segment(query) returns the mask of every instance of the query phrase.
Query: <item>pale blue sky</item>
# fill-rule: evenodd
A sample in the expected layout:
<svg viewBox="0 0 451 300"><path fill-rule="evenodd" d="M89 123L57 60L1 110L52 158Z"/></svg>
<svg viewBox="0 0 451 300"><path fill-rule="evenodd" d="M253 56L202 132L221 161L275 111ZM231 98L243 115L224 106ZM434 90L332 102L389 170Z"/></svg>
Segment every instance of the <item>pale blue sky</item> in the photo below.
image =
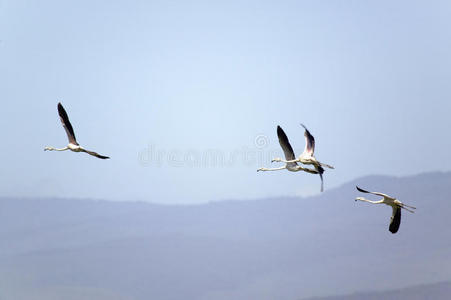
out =
<svg viewBox="0 0 451 300"><path fill-rule="evenodd" d="M96 198L118 200L142 200L165 203L193 203L226 199L242 199L286 195L305 195L320 191L319 177L308 174L286 172L256 173L257 167L270 165L271 150L282 156L276 137L276 125L282 125L298 155L304 148L303 130L298 123L305 123L317 140L317 158L337 168L325 173L325 190L360 176L371 174L404 175L437 170L450 170L451 54L451 4L447 1L115 1L0 1L0 77L2 166L0 188L2 196L46 196ZM66 146L67 140L56 111L57 101L63 102L81 145L112 157L108 162L84 154L43 152L44 146ZM183 160L186 155L196 160L211 149L236 158L221 165L193 165ZM165 153L159 163L145 157L146 149ZM254 140L262 134L270 144L257 149ZM247 159L240 157L243 152L249 153Z"/></svg>

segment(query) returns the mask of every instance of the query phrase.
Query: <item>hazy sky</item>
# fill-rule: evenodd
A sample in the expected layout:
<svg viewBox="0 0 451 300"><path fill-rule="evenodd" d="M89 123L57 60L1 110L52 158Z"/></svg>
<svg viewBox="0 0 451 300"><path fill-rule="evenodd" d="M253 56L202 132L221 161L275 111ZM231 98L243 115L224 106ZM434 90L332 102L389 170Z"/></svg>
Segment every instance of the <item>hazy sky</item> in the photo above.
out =
<svg viewBox="0 0 451 300"><path fill-rule="evenodd" d="M1 102L0 135L2 160L0 190L3 196L49 196L151 201L165 203L193 203L225 199L241 199L285 195L304 195L319 192L320 178L311 174L286 172L256 173L258 166L276 167L270 163L271 156L282 156L277 140L276 125L282 125L298 155L304 148L303 130L299 124L305 123L317 140L317 159L337 167L325 173L326 190L362 175L375 174L404 175L436 170L450 170L451 86L451 5L449 1L93 1L40 1L0 0L0 96ZM42 151L45 145L63 147L68 143L56 110L58 100L66 107L80 145L112 157L107 162L84 154ZM224 161L211 162L211 155L223 155Z"/></svg>

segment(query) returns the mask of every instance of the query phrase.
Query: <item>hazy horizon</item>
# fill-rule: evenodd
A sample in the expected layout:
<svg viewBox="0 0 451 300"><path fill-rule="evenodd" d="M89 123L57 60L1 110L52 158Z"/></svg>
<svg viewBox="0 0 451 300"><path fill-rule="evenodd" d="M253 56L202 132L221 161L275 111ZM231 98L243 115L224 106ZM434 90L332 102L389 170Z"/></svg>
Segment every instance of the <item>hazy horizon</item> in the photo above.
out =
<svg viewBox="0 0 451 300"><path fill-rule="evenodd" d="M0 198L0 298L23 300L75 299L80 300L146 300L150 299L173 300L183 299L210 300L274 300L314 300L308 297L336 296L317 300L352 300L390 299L403 300L448 299L451 288L451 247L449 219L449 187L451 172L395 178L386 176L363 177L317 196L306 198L279 197L257 201L227 201L198 205L155 205L143 202L81 201L74 199L31 199ZM353 201L359 193L355 189L356 183L371 190L376 187L417 208L415 214L403 213L399 231L394 235L388 231L392 209L385 205L378 206ZM434 283L447 282L441 286Z"/></svg>
<svg viewBox="0 0 451 300"><path fill-rule="evenodd" d="M331 187L326 191L304 195L298 195L282 194L248 198L243 197L241 198L228 198L211 200L203 202L185 203L187 202L173 202L167 203L159 201L150 201L150 199L135 199L131 198L117 199L86 197L68 196L70 197L60 196L22 196L18 195L14 196L8 195L0 195L0 199L19 199L30 200L55 199L70 200L91 201L124 202L147 203L153 205L176 206L181 206L192 205L196 206L200 205L222 203L238 201L249 201L270 200L280 198L296 198L305 199L311 197L318 197L325 193L331 192L353 183L359 184L357 180L365 182L369 179L378 179L382 178L384 179L391 178L396 180L401 179L408 179L423 176L445 175L451 173L451 171L431 171L427 172L423 172L409 175L401 176L378 174L367 175L360 177L351 179L348 181L344 182L337 186ZM367 188L377 190L377 185L373 185ZM354 191L357 196L358 192L354 190L354 185L349 191ZM396 197L396 194L391 195ZM396 191L391 192L396 193Z"/></svg>

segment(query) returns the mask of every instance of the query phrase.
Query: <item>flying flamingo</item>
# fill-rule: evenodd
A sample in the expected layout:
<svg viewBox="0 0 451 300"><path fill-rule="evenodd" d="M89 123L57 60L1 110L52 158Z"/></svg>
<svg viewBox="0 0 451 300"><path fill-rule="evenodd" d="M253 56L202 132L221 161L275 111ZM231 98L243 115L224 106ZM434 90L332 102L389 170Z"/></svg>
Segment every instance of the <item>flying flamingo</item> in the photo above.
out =
<svg viewBox="0 0 451 300"><path fill-rule="evenodd" d="M286 161L280 158L276 158L271 161L274 162L283 162L287 164L292 163L296 163L298 162L307 165L313 165L316 171L316 174L320 174L321 184L321 193L324 189L323 180L324 166L331 169L335 168L327 164L322 163L317 160L314 155L315 145L315 138L311 134L307 128L301 123L305 130L304 134L306 142L305 148L302 154L295 160L294 153L290 160L286 155Z"/></svg>
<svg viewBox="0 0 451 300"><path fill-rule="evenodd" d="M286 169L289 171L294 172L303 171L314 174L318 174L317 170L308 169L310 168L305 168L299 165L294 161L295 157L295 154L289 142L288 138L282 128L279 125L277 128L277 133L280 145L285 155L287 162L285 166L277 168L260 168L256 171L274 171Z"/></svg>
<svg viewBox="0 0 451 300"><path fill-rule="evenodd" d="M385 194L377 192L370 192L362 189L356 186L357 190L364 193L368 193L376 195L383 197L384 198L378 201L373 201L366 199L362 197L357 197L354 201L361 201L368 202L374 204L384 204L388 205L392 207L392 214L390 223L389 230L393 234L397 232L400 226L401 220L401 208L413 213L415 212L411 209L416 209L415 207L407 205L396 199Z"/></svg>
<svg viewBox="0 0 451 300"><path fill-rule="evenodd" d="M74 152L84 152L101 159L109 159L109 157L101 155L95 152L87 150L83 148L77 143L74 132L73 128L70 122L67 114L64 108L61 103L58 103L58 112L63 126L66 132L69 142L68 146L60 149L51 147L45 147L43 151L63 151L70 150Z"/></svg>

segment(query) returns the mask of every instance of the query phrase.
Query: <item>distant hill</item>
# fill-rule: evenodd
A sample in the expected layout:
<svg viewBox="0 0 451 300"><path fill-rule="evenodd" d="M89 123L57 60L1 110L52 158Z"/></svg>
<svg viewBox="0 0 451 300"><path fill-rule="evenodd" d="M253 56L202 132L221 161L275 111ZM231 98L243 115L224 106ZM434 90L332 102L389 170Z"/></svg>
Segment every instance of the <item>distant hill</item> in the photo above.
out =
<svg viewBox="0 0 451 300"><path fill-rule="evenodd" d="M420 285L406 288L380 292L361 292L342 296L320 297L309 298L303 300L382 300L422 300L426 299L437 300L449 300L451 296L451 282L442 282L444 283L439 283L424 285Z"/></svg>
<svg viewBox="0 0 451 300"><path fill-rule="evenodd" d="M432 173L400 178L381 176L364 177L314 197L304 198L276 198L247 201L225 201L193 206L168 206L137 202L117 202L71 199L0 199L0 299L29 300L53 299L166 300L185 299L216 300L266 299L291 300L330 295L351 294L356 292L393 290L414 285L451 281L451 204L450 200L451 172L443 173ZM364 188L388 193L418 208L415 214L404 213L400 230L395 236L388 231L391 208L355 202L354 198L359 194L355 189L356 184Z"/></svg>

